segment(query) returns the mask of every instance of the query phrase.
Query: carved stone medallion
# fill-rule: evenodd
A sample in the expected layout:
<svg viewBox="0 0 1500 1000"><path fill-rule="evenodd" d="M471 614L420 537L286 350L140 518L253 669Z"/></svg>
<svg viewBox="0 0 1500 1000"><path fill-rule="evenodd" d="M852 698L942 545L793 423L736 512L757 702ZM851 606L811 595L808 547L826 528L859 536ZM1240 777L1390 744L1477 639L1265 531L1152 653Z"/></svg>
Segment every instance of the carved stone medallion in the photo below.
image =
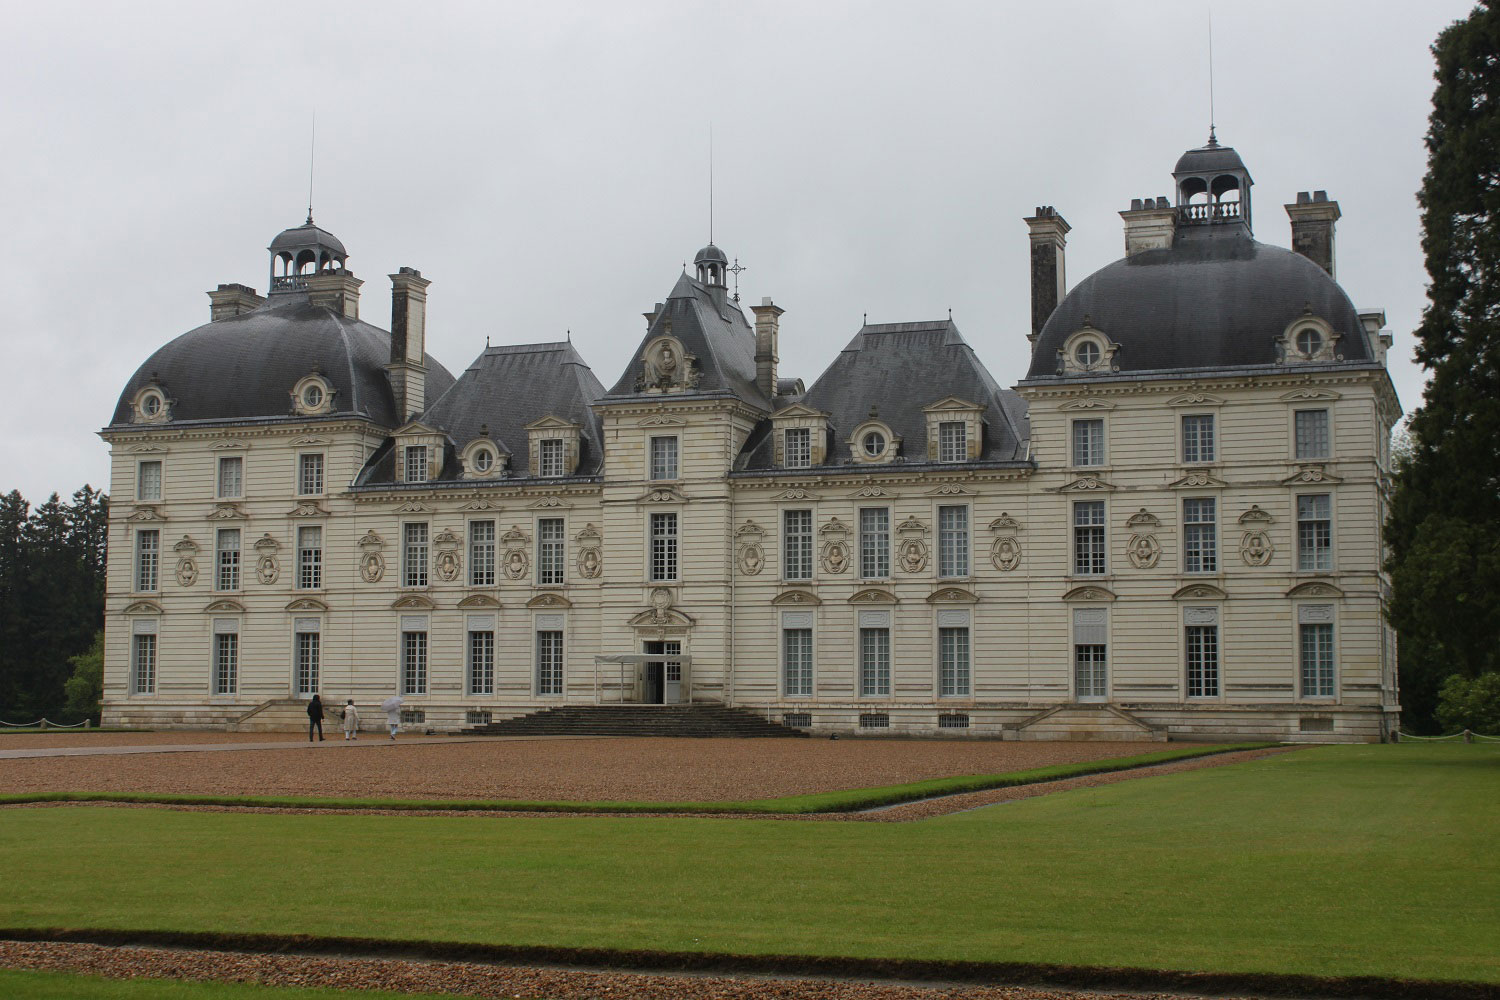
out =
<svg viewBox="0 0 1500 1000"><path fill-rule="evenodd" d="M1003 535L996 538L991 547L991 561L997 570L1008 572L1015 570L1021 561L1021 547L1017 538L1012 535Z"/></svg>
<svg viewBox="0 0 1500 1000"><path fill-rule="evenodd" d="M1127 555L1132 565L1139 569L1146 569L1153 568L1158 562L1161 552L1161 545L1154 534L1133 534L1127 542Z"/></svg>
<svg viewBox="0 0 1500 1000"><path fill-rule="evenodd" d="M1264 566L1269 563L1274 552L1274 546L1266 532L1258 529L1247 531L1243 534L1240 549L1242 560L1249 566Z"/></svg>
<svg viewBox="0 0 1500 1000"><path fill-rule="evenodd" d="M361 565L361 576L367 583L378 583L383 577L385 569L385 561L381 552L377 550L369 550L363 555Z"/></svg>
<svg viewBox="0 0 1500 1000"><path fill-rule="evenodd" d="M822 550L822 568L830 574L843 574L849 569L849 551L847 542L840 540L832 540L825 543Z"/></svg>
<svg viewBox="0 0 1500 1000"><path fill-rule="evenodd" d="M901 543L899 553L899 562L903 571L909 573L920 573L925 569L929 555L927 546L921 538L908 538Z"/></svg>

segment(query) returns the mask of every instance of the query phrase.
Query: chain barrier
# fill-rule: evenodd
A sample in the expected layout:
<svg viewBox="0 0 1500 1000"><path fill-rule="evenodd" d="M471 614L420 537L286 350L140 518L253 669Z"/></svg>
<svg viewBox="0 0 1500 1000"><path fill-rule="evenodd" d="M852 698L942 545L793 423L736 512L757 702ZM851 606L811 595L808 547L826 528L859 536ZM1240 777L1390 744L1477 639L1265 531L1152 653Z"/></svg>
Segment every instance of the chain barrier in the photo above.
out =
<svg viewBox="0 0 1500 1000"><path fill-rule="evenodd" d="M1414 740L1432 742L1453 742L1457 741L1472 742L1476 739L1493 742L1500 742L1500 737L1481 734L1466 729L1453 734L1438 736L1421 736L1398 730L1396 732L1401 740Z"/></svg>
<svg viewBox="0 0 1500 1000"><path fill-rule="evenodd" d="M89 728L91 724L89 720L73 724L61 724L43 718L31 723L23 723L19 724L0 721L0 726L18 729L66 729Z"/></svg>

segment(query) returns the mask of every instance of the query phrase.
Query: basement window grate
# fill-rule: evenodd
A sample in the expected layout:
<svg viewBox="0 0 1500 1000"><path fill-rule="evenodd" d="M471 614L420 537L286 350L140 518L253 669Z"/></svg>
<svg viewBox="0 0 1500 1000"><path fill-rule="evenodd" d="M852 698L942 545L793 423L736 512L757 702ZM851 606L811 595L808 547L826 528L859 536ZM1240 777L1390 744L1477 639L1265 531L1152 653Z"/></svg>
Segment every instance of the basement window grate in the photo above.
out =
<svg viewBox="0 0 1500 1000"><path fill-rule="evenodd" d="M1305 717L1300 720L1300 731L1311 733L1330 733L1334 731L1334 720L1330 717Z"/></svg>
<svg viewBox="0 0 1500 1000"><path fill-rule="evenodd" d="M951 713L949 714L939 714L938 719L938 729L968 729L971 722L967 713Z"/></svg>
<svg viewBox="0 0 1500 1000"><path fill-rule="evenodd" d="M492 713L488 710L467 710L466 717L467 724L474 725L489 725L492 721Z"/></svg>
<svg viewBox="0 0 1500 1000"><path fill-rule="evenodd" d="M788 727L801 728L810 728L812 723L812 718L810 713L806 712L789 712L782 715L782 724Z"/></svg>
<svg viewBox="0 0 1500 1000"><path fill-rule="evenodd" d="M859 728L864 729L889 728L889 715L886 713L862 713L859 718Z"/></svg>
<svg viewBox="0 0 1500 1000"><path fill-rule="evenodd" d="M425 723L425 711L421 709L402 709L400 717L403 724L421 724Z"/></svg>

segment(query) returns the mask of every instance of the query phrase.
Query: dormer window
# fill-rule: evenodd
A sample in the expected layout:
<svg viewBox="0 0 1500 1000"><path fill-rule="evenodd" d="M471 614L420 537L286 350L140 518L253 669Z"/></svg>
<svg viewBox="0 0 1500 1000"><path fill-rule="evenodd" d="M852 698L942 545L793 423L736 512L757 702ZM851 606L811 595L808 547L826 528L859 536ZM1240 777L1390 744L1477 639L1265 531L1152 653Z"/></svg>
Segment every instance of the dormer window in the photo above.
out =
<svg viewBox="0 0 1500 1000"><path fill-rule="evenodd" d="M1089 318L1085 317L1082 327L1069 336L1058 353L1058 375L1106 374L1115 370L1116 358L1120 345L1110 340L1105 332L1093 327Z"/></svg>
<svg viewBox="0 0 1500 1000"><path fill-rule="evenodd" d="M575 474L579 464L582 426L556 416L547 416L526 426L529 436L530 475L547 478L558 478Z"/></svg>
<svg viewBox="0 0 1500 1000"><path fill-rule="evenodd" d="M501 475L506 466L506 456L502 452L500 444L490 436L487 427L482 427L480 436L470 441L460 454L463 479L488 479Z"/></svg>
<svg viewBox="0 0 1500 1000"><path fill-rule="evenodd" d="M153 384L144 388L137 393L134 400L135 421L141 423L160 423L170 419L170 405L160 386Z"/></svg>
<svg viewBox="0 0 1500 1000"><path fill-rule="evenodd" d="M887 438L880 430L872 430L866 432L861 439L861 447L866 458L870 460L877 460L884 455L887 445Z"/></svg>
<svg viewBox="0 0 1500 1000"><path fill-rule="evenodd" d="M141 410L143 414L148 417L156 417L162 410L164 405L160 394L155 392L148 392L141 397Z"/></svg>
<svg viewBox="0 0 1500 1000"><path fill-rule="evenodd" d="M811 429L803 427L789 428L784 431L784 464L786 468L798 469L809 468L811 464Z"/></svg>
<svg viewBox="0 0 1500 1000"><path fill-rule="evenodd" d="M963 421L942 421L939 425L939 461L945 463L963 462L967 457L967 427Z"/></svg>
<svg viewBox="0 0 1500 1000"><path fill-rule="evenodd" d="M1074 351L1074 359L1080 368L1091 369L1097 365L1101 356L1101 351L1097 343L1092 340L1084 340L1079 343Z"/></svg>
<svg viewBox="0 0 1500 1000"><path fill-rule="evenodd" d="M428 481L428 448L424 445L411 445L403 448L403 480L408 483L418 483Z"/></svg>
<svg viewBox="0 0 1500 1000"><path fill-rule="evenodd" d="M332 408L334 391L325 378L317 370L299 380L291 389L291 393L294 411L300 415L318 415L329 412Z"/></svg>
<svg viewBox="0 0 1500 1000"><path fill-rule="evenodd" d="M473 460L474 470L480 473L487 473L493 467L495 459L493 451L489 449L479 449L474 453Z"/></svg>
<svg viewBox="0 0 1500 1000"><path fill-rule="evenodd" d="M773 462L776 466L787 469L807 469L823 465L827 460L828 434L828 414L796 402L772 415Z"/></svg>
<svg viewBox="0 0 1500 1000"><path fill-rule="evenodd" d="M956 464L975 460L980 456L983 433L983 418L984 406L951 395L923 408L926 421L926 460L932 463Z"/></svg>
<svg viewBox="0 0 1500 1000"><path fill-rule="evenodd" d="M1342 355L1337 353L1337 343L1342 337L1320 318L1312 314L1310 308L1290 324L1277 339L1278 349L1284 363L1292 364L1312 362L1323 363L1342 360Z"/></svg>
<svg viewBox="0 0 1500 1000"><path fill-rule="evenodd" d="M1324 340L1322 333L1315 327L1305 327L1297 332L1295 342L1298 353L1305 358L1312 358L1321 350Z"/></svg>
<svg viewBox="0 0 1500 1000"><path fill-rule="evenodd" d="M886 424L875 418L875 412L872 408L871 418L854 429L848 440L851 458L855 464L884 464L894 461L899 451L901 440Z"/></svg>
<svg viewBox="0 0 1500 1000"><path fill-rule="evenodd" d="M559 477L564 475L564 442L559 439L549 439L539 442L539 467L538 474L543 477Z"/></svg>

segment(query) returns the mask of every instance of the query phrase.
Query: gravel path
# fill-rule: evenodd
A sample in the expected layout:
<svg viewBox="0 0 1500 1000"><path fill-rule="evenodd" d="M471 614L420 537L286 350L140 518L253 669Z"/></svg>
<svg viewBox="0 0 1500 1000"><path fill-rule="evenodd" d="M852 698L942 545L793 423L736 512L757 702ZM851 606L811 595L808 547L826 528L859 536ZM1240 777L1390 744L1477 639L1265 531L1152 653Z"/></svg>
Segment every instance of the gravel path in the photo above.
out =
<svg viewBox="0 0 1500 1000"><path fill-rule="evenodd" d="M169 979L214 980L270 985L445 994L492 998L546 998L550 1000L593 1000L609 996L665 1000L975 1000L1206 1000L1181 994L1077 992L1021 987L924 986L832 980L623 973L459 963L255 954L61 943L0 942L0 967L79 973L118 978L145 977Z"/></svg>
<svg viewBox="0 0 1500 1000"><path fill-rule="evenodd" d="M356 749L293 742L286 750L247 750L230 753L155 754L0 760L0 792L89 791L345 797L659 801L752 799L901 783L937 777L1010 772L1051 765L1162 751L1162 743L743 739L620 739L602 740L396 744L376 741Z"/></svg>
<svg viewBox="0 0 1500 1000"><path fill-rule="evenodd" d="M306 742L306 733L276 732L171 731L154 731L68 733L60 732L12 734L0 733L0 750L79 747L287 742ZM325 733L331 735L334 729L325 722Z"/></svg>

